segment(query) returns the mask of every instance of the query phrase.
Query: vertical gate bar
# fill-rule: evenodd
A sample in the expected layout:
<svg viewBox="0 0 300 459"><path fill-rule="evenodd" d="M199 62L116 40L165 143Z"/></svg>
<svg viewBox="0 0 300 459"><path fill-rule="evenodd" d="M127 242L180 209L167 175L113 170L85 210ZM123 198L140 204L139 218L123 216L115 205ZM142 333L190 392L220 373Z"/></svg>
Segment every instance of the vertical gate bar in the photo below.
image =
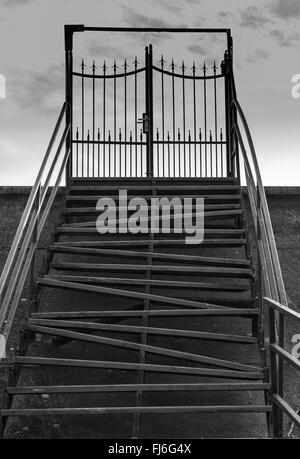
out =
<svg viewBox="0 0 300 459"><path fill-rule="evenodd" d="M79 155L79 131L77 126L76 131L76 177L78 177Z"/></svg>
<svg viewBox="0 0 300 459"><path fill-rule="evenodd" d="M180 178L181 176L181 160L180 162L181 156L181 147L180 143L181 139L180 128L178 128L178 174Z"/></svg>
<svg viewBox="0 0 300 459"><path fill-rule="evenodd" d="M95 118L96 114L95 109L95 69L96 71L95 61L93 61L92 70L93 75L92 90L92 117L93 115L92 124L92 137L93 143L92 148L93 168L92 166L93 178L95 175Z"/></svg>
<svg viewBox="0 0 300 459"><path fill-rule="evenodd" d="M108 146L109 162L109 168L108 175L111 179L112 176L111 171L112 158L111 155L111 132L109 129L108 134Z"/></svg>
<svg viewBox="0 0 300 459"><path fill-rule="evenodd" d="M200 127L199 129L199 135L200 151L199 159L200 161L200 177L204 176L203 175L203 168L202 151L202 131Z"/></svg>
<svg viewBox="0 0 300 459"><path fill-rule="evenodd" d="M217 69L215 61L214 62L213 68L214 76L214 108L215 114L215 138L216 146L215 144L216 163L216 177L218 177L218 146L217 142L218 136L217 129L218 131L218 123L217 104L217 84L216 71Z"/></svg>
<svg viewBox="0 0 300 459"><path fill-rule="evenodd" d="M85 96L84 91L85 91L84 80L84 68L85 66L84 61L82 58L81 71L82 69L81 94L81 126L82 152L82 175L84 178L84 140L85 136L84 131L85 128L84 117Z"/></svg>
<svg viewBox="0 0 300 459"><path fill-rule="evenodd" d="M122 146L121 141L122 143L122 137L121 128L119 128L119 177L122 177Z"/></svg>
<svg viewBox="0 0 300 459"><path fill-rule="evenodd" d="M125 152L124 150L125 168L125 177L127 177L127 147L126 143L127 139L127 66L128 68L127 62L125 57L124 66L124 75L125 73L124 80L124 130L125 128L124 139L125 143L124 146Z"/></svg>
<svg viewBox="0 0 300 459"><path fill-rule="evenodd" d="M189 153L189 175L190 179L192 177L191 160L191 132L189 129L188 133Z"/></svg>
<svg viewBox="0 0 300 459"><path fill-rule="evenodd" d="M143 177L143 165L144 167L143 162L143 132L141 128L140 133L140 144L141 148L140 149L141 153L140 157L141 155L141 177Z"/></svg>
<svg viewBox="0 0 300 459"><path fill-rule="evenodd" d="M98 177L100 177L100 129L98 128L97 134L98 146L97 150L98 164ZM103 175L104 177L104 173L103 171Z"/></svg>
<svg viewBox="0 0 300 459"><path fill-rule="evenodd" d="M131 163L133 163L132 158L132 141L133 143L132 131L130 131L130 177L133 177L133 166L132 168L133 164Z"/></svg>
<svg viewBox="0 0 300 459"><path fill-rule="evenodd" d="M185 142L186 138L185 131L186 125L185 98L185 68L184 61L182 61L182 79L183 103L183 136L184 146L183 144L184 152L184 177L186 177L186 147Z"/></svg>
<svg viewBox="0 0 300 459"><path fill-rule="evenodd" d="M209 133L210 132L209 136L210 144L210 165L211 173L211 177L213 177L213 147L212 140L213 142L212 137L212 132L210 129Z"/></svg>
<svg viewBox="0 0 300 459"><path fill-rule="evenodd" d="M104 59L103 70L103 77L104 75L103 82L103 135L103 140L104 142L102 148L103 159L103 163L104 163L106 154L106 146L105 142L106 134L106 71L107 67ZM105 166L103 169L103 177L107 176L106 175ZM111 158L110 157L110 151L109 153L109 159L108 157L109 165L109 171L110 169L110 162ZM109 173L109 178L110 176L110 171Z"/></svg>
<svg viewBox="0 0 300 459"><path fill-rule="evenodd" d="M175 176L175 169L176 169L175 165L176 161L175 146L175 90L174 83L175 85L174 78L174 70L175 66L173 58L172 60L171 66L172 74L172 114L173 114L172 118L173 122L172 121L173 133L173 137L172 135L173 141L173 149L174 169L174 178Z"/></svg>
<svg viewBox="0 0 300 459"><path fill-rule="evenodd" d="M157 153L157 177L161 176L160 175L160 163L159 146L159 131L157 127L156 138L157 143L156 145L157 149L156 147Z"/></svg>
<svg viewBox="0 0 300 459"><path fill-rule="evenodd" d="M87 141L87 177L89 177L90 171L90 131L88 128Z"/></svg>
<svg viewBox="0 0 300 459"><path fill-rule="evenodd" d="M205 62L204 63L203 69L204 81L203 79L204 83L204 128L205 148L205 176L206 178L208 173L207 154L207 95L206 76L206 72L207 70Z"/></svg>
<svg viewBox="0 0 300 459"><path fill-rule="evenodd" d="M116 154L117 156L116 147L116 140L117 142L116 133L116 70L117 68L116 61L114 61L113 69L114 75L114 81L113 85L114 87L113 91L114 107L114 177L116 177L116 172L117 174L116 167Z"/></svg>
<svg viewBox="0 0 300 459"><path fill-rule="evenodd" d="M163 176L165 176L165 147L164 143L165 137L165 118L164 95L164 72L163 74L164 65L165 61L164 60L163 55L161 55L161 62L160 60L161 66L161 71L162 69L161 76L161 92L162 96L161 100L162 118L162 147L163 167Z"/></svg>
<svg viewBox="0 0 300 459"><path fill-rule="evenodd" d="M197 154L196 135L196 118L197 114L196 109L196 89L195 70L196 72L195 62L193 62L192 70L193 78L193 109L194 119L193 117L194 125L194 153L195 173L195 177L197 177Z"/></svg>
<svg viewBox="0 0 300 459"><path fill-rule="evenodd" d="M170 179L171 175L171 166L170 162L171 158L170 151L170 138L169 129L167 132L167 143L168 159L168 176Z"/></svg>
<svg viewBox="0 0 300 459"><path fill-rule="evenodd" d="M224 177L224 165L223 148L223 132L221 127L220 131L220 135L221 149L221 177Z"/></svg>

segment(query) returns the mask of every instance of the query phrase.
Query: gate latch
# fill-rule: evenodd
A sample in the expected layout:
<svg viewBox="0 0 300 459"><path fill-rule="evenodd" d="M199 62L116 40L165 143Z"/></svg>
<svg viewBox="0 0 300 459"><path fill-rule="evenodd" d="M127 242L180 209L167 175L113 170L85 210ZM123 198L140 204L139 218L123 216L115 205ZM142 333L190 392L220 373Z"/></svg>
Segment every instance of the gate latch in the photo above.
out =
<svg viewBox="0 0 300 459"><path fill-rule="evenodd" d="M142 119L138 119L138 123L142 123L143 127L143 133L146 134L149 132L149 118L147 113L143 113L143 115Z"/></svg>

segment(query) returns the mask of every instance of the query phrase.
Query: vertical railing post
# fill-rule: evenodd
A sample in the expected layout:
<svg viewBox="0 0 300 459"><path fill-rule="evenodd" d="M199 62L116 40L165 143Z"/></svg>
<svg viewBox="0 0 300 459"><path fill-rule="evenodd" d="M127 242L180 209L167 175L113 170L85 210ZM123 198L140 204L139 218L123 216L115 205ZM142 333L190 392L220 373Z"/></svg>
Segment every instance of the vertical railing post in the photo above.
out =
<svg viewBox="0 0 300 459"><path fill-rule="evenodd" d="M39 216L39 212L41 193L41 186L39 185L36 196L34 204L33 214L33 218L36 217L36 221L34 227L32 235L31 243L31 247L36 246L35 248L30 266L29 283L29 300L34 300L35 296L36 288L36 270L37 250L38 234Z"/></svg>

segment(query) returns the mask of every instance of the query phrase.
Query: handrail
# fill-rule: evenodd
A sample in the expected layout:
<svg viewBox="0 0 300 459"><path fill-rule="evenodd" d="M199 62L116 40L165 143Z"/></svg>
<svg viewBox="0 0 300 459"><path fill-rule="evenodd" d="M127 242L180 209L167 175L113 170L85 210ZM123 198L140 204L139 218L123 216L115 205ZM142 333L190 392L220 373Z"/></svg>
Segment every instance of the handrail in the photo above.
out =
<svg viewBox="0 0 300 459"><path fill-rule="evenodd" d="M61 110L43 160L23 213L0 278L0 359L6 357L6 346L12 324L25 283L28 276L29 269L31 269L30 284L32 287L34 281L35 273L35 255L39 239L59 186L70 154L70 149L68 146L62 156L61 153L67 137L70 131L70 125L66 125L61 135L53 158L51 160L51 155L55 143L62 125L67 108L67 103L64 103ZM49 187L50 183L54 178L55 182L49 197ZM58 171L54 172L58 166Z"/></svg>
<svg viewBox="0 0 300 459"><path fill-rule="evenodd" d="M232 162L231 169L239 174L239 146L243 158L249 203L254 226L257 245L257 279L258 283L257 294L260 310L260 321L258 327L259 342L264 361L266 359L265 348L269 349L268 361L264 362L269 368L269 376L271 383L270 400L272 404L272 419L273 435L278 438L283 437L283 416L284 412L296 424L299 420L299 416L288 404L284 399L284 387L283 366L284 360L299 368L300 363L284 350L285 326L285 317L289 308L277 248L267 201L254 145L251 134L245 115L237 98L232 68L229 63L227 68L230 87L230 113L231 137L230 141ZM270 344L268 345L265 337L264 314L263 304L269 305L269 334ZM245 135L244 139L239 126L240 121ZM248 152L245 145L247 141Z"/></svg>
<svg viewBox="0 0 300 459"><path fill-rule="evenodd" d="M272 224L265 192L258 163L256 152L248 124L243 111L234 91L234 95L231 103L236 107L238 115L239 115L246 135L253 163L256 179L256 188L257 196L255 199L255 193L253 196L257 207L258 214L253 216L253 207L251 207L252 215L256 229L258 232L257 223L259 223L262 231L263 231L269 245L272 265L277 283L277 291L274 300L278 300L283 304L288 305L286 293L275 240ZM244 144L240 130L237 124L235 124L234 128L237 134L242 151L246 169L247 186L254 192L255 182ZM258 216L259 222L256 219Z"/></svg>
<svg viewBox="0 0 300 459"><path fill-rule="evenodd" d="M270 352L276 357L277 361L283 362L283 361L297 370L300 371L300 361L283 348L285 346L280 346L275 338L275 325L274 314L270 316ZM277 392L273 392L271 396L273 401L280 410L292 421L293 425L300 427L300 419L299 412L296 412L284 399L284 397ZM297 312L265 296L264 301L265 306L270 310L277 311L285 317L294 320L300 325L300 313Z"/></svg>

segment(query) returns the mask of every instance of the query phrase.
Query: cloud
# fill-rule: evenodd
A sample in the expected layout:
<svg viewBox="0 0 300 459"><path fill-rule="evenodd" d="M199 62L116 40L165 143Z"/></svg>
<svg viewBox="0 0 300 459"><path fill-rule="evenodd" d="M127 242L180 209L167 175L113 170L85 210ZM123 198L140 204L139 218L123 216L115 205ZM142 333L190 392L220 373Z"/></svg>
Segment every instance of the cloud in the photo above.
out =
<svg viewBox="0 0 300 459"><path fill-rule="evenodd" d="M120 46L115 46L103 43L103 44L98 43L97 40L93 40L89 46L88 52L94 59L101 58L102 62L109 57L115 59L119 57L124 55L123 51L120 48Z"/></svg>
<svg viewBox="0 0 300 459"><path fill-rule="evenodd" d="M300 36L300 34L296 33L293 33L288 35L283 32L279 30L272 30L270 33L271 37L272 36L279 46L284 47L291 47L295 46L299 44Z"/></svg>
<svg viewBox="0 0 300 459"><path fill-rule="evenodd" d="M48 111L57 110L63 101L64 75L64 66L54 65L53 66L44 71L29 71L21 73L15 73L14 77L7 80L7 97L13 101L22 109L30 109Z"/></svg>
<svg viewBox="0 0 300 459"><path fill-rule="evenodd" d="M205 47L198 44L193 44L188 46L188 49L191 53L203 56L206 56L207 54L207 49Z"/></svg>
<svg viewBox="0 0 300 459"><path fill-rule="evenodd" d="M217 15L217 19L222 22L228 22L232 23L235 18L235 14L231 12L225 11L220 11Z"/></svg>
<svg viewBox="0 0 300 459"><path fill-rule="evenodd" d="M267 60L269 57L270 56L268 52L262 48L257 48L254 52L247 57L245 61L248 63L254 63L260 60Z"/></svg>
<svg viewBox="0 0 300 459"><path fill-rule="evenodd" d="M268 18L266 16L262 10L254 6L250 6L240 12L240 26L243 27L254 29L265 26L267 24L271 23L271 20Z"/></svg>
<svg viewBox="0 0 300 459"><path fill-rule="evenodd" d="M37 0L2 0L3 4L3 6L10 7L16 7L24 5L28 5L36 1Z"/></svg>
<svg viewBox="0 0 300 459"><path fill-rule="evenodd" d="M277 0L275 5L273 5L272 10L274 14L280 18L286 19L289 18L293 18L299 16L300 16L300 4L299 0Z"/></svg>
<svg viewBox="0 0 300 459"><path fill-rule="evenodd" d="M140 13L129 7L123 7L123 11L125 12L124 19L127 24L132 27L144 27L163 28L168 27L168 24L162 18L156 17L151 17L145 14Z"/></svg>

